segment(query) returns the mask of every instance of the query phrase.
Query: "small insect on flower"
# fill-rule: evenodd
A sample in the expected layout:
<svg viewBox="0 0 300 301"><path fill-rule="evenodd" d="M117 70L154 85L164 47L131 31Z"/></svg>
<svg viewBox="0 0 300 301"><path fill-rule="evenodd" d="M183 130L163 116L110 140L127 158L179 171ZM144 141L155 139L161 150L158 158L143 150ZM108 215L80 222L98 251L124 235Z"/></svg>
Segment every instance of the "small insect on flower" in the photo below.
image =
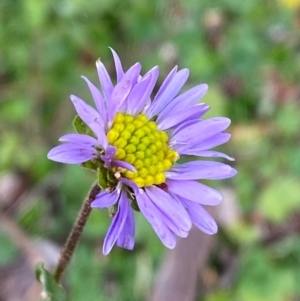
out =
<svg viewBox="0 0 300 301"><path fill-rule="evenodd" d="M115 51L111 49L115 62L117 82L114 86L103 63L99 59L96 64L101 87L101 91L88 79L84 77L95 102L96 110L74 94L71 98L78 115L73 122L78 133L64 135L59 140L64 143L55 147L48 153L48 158L54 161L71 164L79 164L98 171L98 183L102 190L97 196L92 204L92 208L109 208L113 219L104 242L103 253L108 254L115 243L122 248L133 249L135 240L135 225L133 209L141 212L151 225L164 245L169 248L174 248L176 244L176 235L186 238L193 224L207 234L217 233L217 224L202 205L212 206L221 203L222 197L218 191L197 181L204 179L214 180L229 178L236 174L236 170L226 164L208 160L196 160L180 164L179 159L189 155L201 157L221 157L230 160L234 160L225 154L211 149L225 143L230 139L230 135L224 132L230 124L230 119L222 117L206 119L201 118L209 109L208 105L198 102L208 90L207 84L200 84L179 95L178 94L188 78L189 69L178 70L177 66L171 71L163 82L155 97L151 100L151 95L158 78L159 70L157 66L153 68L144 75L140 75L141 65L137 63L124 72L119 58Z"/></svg>

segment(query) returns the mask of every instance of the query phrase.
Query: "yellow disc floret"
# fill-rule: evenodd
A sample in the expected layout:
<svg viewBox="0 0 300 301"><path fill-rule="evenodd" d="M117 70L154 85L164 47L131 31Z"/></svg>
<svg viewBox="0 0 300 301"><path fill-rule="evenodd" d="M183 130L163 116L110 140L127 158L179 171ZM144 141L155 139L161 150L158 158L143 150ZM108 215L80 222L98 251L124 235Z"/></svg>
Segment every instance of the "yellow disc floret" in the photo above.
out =
<svg viewBox="0 0 300 301"><path fill-rule="evenodd" d="M115 117L111 128L106 135L109 143L117 148L115 159L125 161L131 164L136 168L136 173L125 169L120 170L121 175L136 183L139 187L143 187L155 184L158 185L165 182L165 177L164 172L170 169L174 163L179 157L177 152L168 147L168 142L169 138L166 132L158 130L156 123L153 121L149 121L146 115L142 114L135 116L118 112Z"/></svg>

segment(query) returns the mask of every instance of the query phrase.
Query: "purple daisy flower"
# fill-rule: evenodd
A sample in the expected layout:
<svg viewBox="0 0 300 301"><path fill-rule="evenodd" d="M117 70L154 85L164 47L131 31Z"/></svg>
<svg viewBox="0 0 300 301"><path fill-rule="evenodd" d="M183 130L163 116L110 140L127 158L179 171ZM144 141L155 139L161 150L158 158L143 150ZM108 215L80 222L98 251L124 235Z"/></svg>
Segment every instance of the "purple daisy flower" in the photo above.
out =
<svg viewBox="0 0 300 301"><path fill-rule="evenodd" d="M219 157L234 160L225 154L210 149L227 142L230 138L230 134L224 132L230 124L229 118L220 117L203 120L202 116L209 110L209 106L198 102L204 95L209 87L204 83L192 88L181 94L177 95L187 80L189 73L188 69L179 70L175 67L167 76L153 100L151 96L159 74L159 67L155 67L142 76L140 75L141 65L137 63L124 72L118 55L112 49L118 82L114 85L103 63L99 59L96 64L102 92L90 81L84 77L93 97L97 109L95 109L73 94L71 98L81 123L88 130L77 134L69 134L62 136L59 140L64 143L53 148L48 154L49 159L59 162L71 164L83 164L99 171L99 186L104 189L99 193L92 204L93 208L110 208L114 217L104 241L103 253L108 254L115 243L122 248L133 249L135 238L135 222L132 208L142 213L151 225L164 245L169 248L174 248L176 244L176 236L186 237L193 224L207 234L217 233L217 226L215 221L204 208L203 204L210 206L219 204L223 198L218 191L197 181L207 179L212 180L230 178L236 174L236 170L228 165L219 162L199 160L182 163L178 162L179 158L183 158L188 155L203 157Z"/></svg>

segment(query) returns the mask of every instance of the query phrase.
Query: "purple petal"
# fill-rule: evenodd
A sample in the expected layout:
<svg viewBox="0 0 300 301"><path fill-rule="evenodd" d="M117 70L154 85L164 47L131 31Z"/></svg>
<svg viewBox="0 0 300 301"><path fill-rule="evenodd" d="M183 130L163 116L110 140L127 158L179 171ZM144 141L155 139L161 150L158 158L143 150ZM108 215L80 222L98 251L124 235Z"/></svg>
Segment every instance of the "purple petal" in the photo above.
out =
<svg viewBox="0 0 300 301"><path fill-rule="evenodd" d="M127 170L135 172L136 170L134 166L127 162L119 160L113 160L112 165L119 166L119 167L127 169Z"/></svg>
<svg viewBox="0 0 300 301"><path fill-rule="evenodd" d="M103 191L98 194L93 202L92 201L91 207L94 208L102 209L103 208L107 208L112 206L116 204L120 196L120 191L119 189L115 189L113 192L109 192Z"/></svg>
<svg viewBox="0 0 300 301"><path fill-rule="evenodd" d="M159 210L158 210L144 191L140 192L142 193L136 194L136 199L140 210L145 217L151 225L164 245L169 248L172 249L174 248L176 244L176 240L174 235L166 225Z"/></svg>
<svg viewBox="0 0 300 301"><path fill-rule="evenodd" d="M132 209L130 208L129 208L127 217L123 228L117 240L117 245L120 247L131 250L133 249L135 242L135 227L134 214Z"/></svg>
<svg viewBox="0 0 300 301"><path fill-rule="evenodd" d="M151 75L152 79L150 84L149 87L149 88L151 91L149 95L149 99L150 98L152 91L157 81L159 74L159 68L160 67L156 66L154 67L147 72L141 79L142 79L150 75Z"/></svg>
<svg viewBox="0 0 300 301"><path fill-rule="evenodd" d="M97 153L95 149L91 146L71 143L67 143L67 144L58 145L50 150L47 156L48 158L49 159L57 162L71 164L79 164L90 160L97 157Z"/></svg>
<svg viewBox="0 0 300 301"><path fill-rule="evenodd" d="M101 85L105 100L108 102L109 99L113 90L113 85L110 77L104 65L101 61L100 59L96 61L96 65L98 73L99 80Z"/></svg>
<svg viewBox="0 0 300 301"><path fill-rule="evenodd" d="M144 102L142 107L142 103L139 104L137 110L136 108L136 112L142 111L143 109L143 113L147 112L150 107L152 102L151 98L151 94L156 83L159 75L159 68L160 67L156 66L155 67L148 71L144 76L145 77L149 75L150 74L152 75L152 79L150 84L149 84L147 92L149 95L147 100L145 101Z"/></svg>
<svg viewBox="0 0 300 301"><path fill-rule="evenodd" d="M102 117L100 115L97 111L78 97L73 95L70 96L70 97L79 116L97 136L98 140L103 148L107 148L107 138L104 130Z"/></svg>
<svg viewBox="0 0 300 301"><path fill-rule="evenodd" d="M128 96L126 103L126 107L125 109L128 114L130 114L134 115L137 111L137 106L141 101L143 104L142 108L144 107L145 103L148 99L149 95L144 96L145 92L147 92L147 88L149 85L151 81L151 74L146 77L145 77L135 85Z"/></svg>
<svg viewBox="0 0 300 301"><path fill-rule="evenodd" d="M202 120L197 123L188 126L182 129L174 135L171 139L171 144L183 144L188 143L192 145L201 140L205 139L223 131L230 125L230 119L222 117L214 118Z"/></svg>
<svg viewBox="0 0 300 301"><path fill-rule="evenodd" d="M151 102L147 103L145 110L145 114L149 117L151 116L153 107L152 104L157 101L157 97L158 99L164 91L165 91L167 87L173 79L176 74L178 68L176 65L170 72L165 79L160 87L160 88L156 94L155 98L154 99L152 103L150 99L150 101Z"/></svg>
<svg viewBox="0 0 300 301"><path fill-rule="evenodd" d="M74 95L71 95L70 98L73 103L76 110L78 114L81 118L86 124L95 123L93 122L97 121L102 124L103 122L102 118L99 113L94 108L89 105L84 101L78 97Z"/></svg>
<svg viewBox="0 0 300 301"><path fill-rule="evenodd" d="M162 122L157 122L158 125L161 130L165 130L175 126L180 123L188 119L200 118L203 115L208 111L210 107L205 104L200 104L193 106L179 112L177 114L171 115L162 120L160 121Z"/></svg>
<svg viewBox="0 0 300 301"><path fill-rule="evenodd" d="M190 230L192 224L189 216L184 208L181 203L174 199L166 192L160 188L156 186L151 186L144 188L148 196L160 211L164 213L179 229L186 231Z"/></svg>
<svg viewBox="0 0 300 301"><path fill-rule="evenodd" d="M127 109L127 113L135 115L141 112L150 98L150 96L157 80L159 73L159 69L156 65L156 67L152 68L133 89L128 97Z"/></svg>
<svg viewBox="0 0 300 301"><path fill-rule="evenodd" d="M103 122L102 127L104 127L104 123L106 122L107 116L106 118L107 112L105 102L99 90L89 79L84 76L81 77L86 81L92 95L98 111L99 112Z"/></svg>
<svg viewBox="0 0 300 301"><path fill-rule="evenodd" d="M189 231L182 230L182 229L177 227L179 226L173 221L166 215L162 212L159 213L163 216L162 217L164 222L169 229L176 235L184 238L188 236Z"/></svg>
<svg viewBox="0 0 300 301"><path fill-rule="evenodd" d="M140 188L132 181L126 178L121 178L122 183L126 185L127 186L129 186L133 190L135 194L139 194L140 192Z"/></svg>
<svg viewBox="0 0 300 301"><path fill-rule="evenodd" d="M117 77L117 82L120 82L124 75L124 73L120 59L116 52L110 47L109 47L113 55L114 60L115 64L116 71Z"/></svg>
<svg viewBox="0 0 300 301"><path fill-rule="evenodd" d="M105 151L105 154L107 158L113 159L115 155L117 150L115 146L109 145L108 146Z"/></svg>
<svg viewBox="0 0 300 301"><path fill-rule="evenodd" d="M166 182L168 186L168 190L173 193L188 200L205 205L211 205L209 206L218 205L222 200L222 195L216 190L210 187L196 181L183 181L173 180L168 179Z"/></svg>
<svg viewBox="0 0 300 301"><path fill-rule="evenodd" d="M64 135L61 137L59 139L60 142L68 142L76 144L92 146L93 147L97 146L99 147L100 145L98 141L98 140L91 136L83 134L75 134L71 133L73 134L68 134Z"/></svg>
<svg viewBox="0 0 300 301"><path fill-rule="evenodd" d="M110 252L113 246L120 235L122 231L126 221L130 208L128 198L126 192L122 191L120 197L118 206L118 210L114 217L106 236L104 241L103 250L103 254L106 255Z"/></svg>
<svg viewBox="0 0 300 301"><path fill-rule="evenodd" d="M209 213L199 204L192 202L188 202L190 201L183 199L185 198L180 198L180 199L187 209L189 213L193 223L202 231L207 234L211 235L217 233L218 229L218 227L215 221Z"/></svg>
<svg viewBox="0 0 300 301"><path fill-rule="evenodd" d="M235 161L235 159L221 152L215 151L200 151L196 149L192 150L194 151L187 151L186 154L191 155L202 157L217 157L224 158L230 161Z"/></svg>
<svg viewBox="0 0 300 301"><path fill-rule="evenodd" d="M111 145L108 145L106 149L105 150L105 154L101 156L101 158L104 162L106 167L111 167L113 160L114 157L116 153L117 148Z"/></svg>
<svg viewBox="0 0 300 301"><path fill-rule="evenodd" d="M141 64L137 63L131 67L124 75L121 81L117 84L112 93L110 100L108 101L109 117L109 123L112 123L113 117L114 119L115 114L121 106L127 97L131 90L131 89L136 82L141 69Z"/></svg>
<svg viewBox="0 0 300 301"><path fill-rule="evenodd" d="M178 93L181 89L182 87L185 83L189 75L189 70L187 69L183 69L176 73L172 79L169 83L164 89L159 96L156 97L153 102L150 108L149 109L148 115L150 118L157 114L159 114L173 99Z"/></svg>
<svg viewBox="0 0 300 301"><path fill-rule="evenodd" d="M166 177L171 179L178 180L185 180L206 179L215 180L219 179L223 179L233 177L237 173L235 169L228 165L222 163L210 161L193 161L187 163L176 165L169 171L165 173Z"/></svg>
<svg viewBox="0 0 300 301"><path fill-rule="evenodd" d="M188 90L177 97L167 106L166 106L160 114L157 120L158 123L162 120L175 114L183 109L188 108L198 103L201 98L205 95L208 89L208 88L207 84L202 84Z"/></svg>
<svg viewBox="0 0 300 301"><path fill-rule="evenodd" d="M195 119L191 119L184 121L176 126L174 129L173 136L179 132L183 129L189 126L199 123L199 118Z"/></svg>
<svg viewBox="0 0 300 301"><path fill-rule="evenodd" d="M231 136L230 134L226 133L219 133L215 135L206 139L202 140L198 143L194 145L187 144L183 145L178 145L175 147L176 151L180 154L189 154L189 152L197 151L201 151L210 149L223 144L229 141Z"/></svg>
<svg viewBox="0 0 300 301"><path fill-rule="evenodd" d="M179 226L178 225L178 221L177 223L176 219L170 219L168 215L164 214L164 212L160 211L159 211L161 215L164 222L169 229L175 234L180 237L182 237L184 238L188 236L189 231L184 230ZM176 195L172 194L169 195L178 203L180 203L180 206L182 206L182 204L179 200ZM157 209L159 210L158 207Z"/></svg>
<svg viewBox="0 0 300 301"><path fill-rule="evenodd" d="M157 99L157 98L161 97L161 94L164 93L164 92L174 78L175 74L176 75L178 68L178 66L175 66L170 72L167 76L163 82L154 99L153 102L155 101L156 103Z"/></svg>

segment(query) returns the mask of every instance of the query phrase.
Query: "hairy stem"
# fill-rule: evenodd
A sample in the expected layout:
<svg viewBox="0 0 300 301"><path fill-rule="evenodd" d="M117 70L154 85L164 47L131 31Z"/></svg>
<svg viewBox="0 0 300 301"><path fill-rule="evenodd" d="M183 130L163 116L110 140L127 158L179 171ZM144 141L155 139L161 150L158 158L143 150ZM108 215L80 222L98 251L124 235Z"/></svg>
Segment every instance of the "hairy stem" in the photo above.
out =
<svg viewBox="0 0 300 301"><path fill-rule="evenodd" d="M57 283L59 283L62 274L68 265L80 237L91 211L91 204L100 190L99 186L96 183L91 189L87 197L84 202L71 231L61 253L58 263L54 272L54 278Z"/></svg>

